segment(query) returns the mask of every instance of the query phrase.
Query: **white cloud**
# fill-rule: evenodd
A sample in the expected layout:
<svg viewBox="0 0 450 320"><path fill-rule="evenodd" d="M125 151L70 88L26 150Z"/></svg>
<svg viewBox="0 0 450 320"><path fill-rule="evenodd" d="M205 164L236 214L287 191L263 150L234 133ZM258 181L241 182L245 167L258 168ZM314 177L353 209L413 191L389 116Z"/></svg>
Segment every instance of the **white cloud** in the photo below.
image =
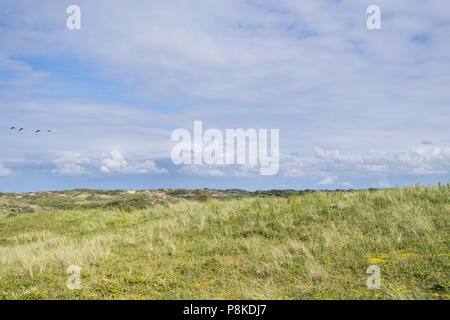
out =
<svg viewBox="0 0 450 320"><path fill-rule="evenodd" d="M372 152L360 155L343 152L339 150L328 150L321 148L315 148L313 156L282 156L280 160L280 173L285 178L313 179L320 178L319 185L341 185L347 187L352 186L348 179L357 177L362 178L370 176L383 180L386 175L423 174L429 174L442 175L450 173L450 148L440 148L431 146L427 149L423 148L405 152ZM160 174L169 172L164 168L158 168L154 160L141 160L134 156L127 160L118 149L114 149L110 154L99 157L83 157L77 153L67 153L53 162L57 166L52 172L65 175L86 174L90 172L90 168L96 168L103 173L142 174ZM249 177L259 175L259 166L241 165L183 165L177 172L201 176L208 176ZM344 182L336 181L338 175L348 180ZM2 171L10 173L9 169L4 168Z"/></svg>
<svg viewBox="0 0 450 320"><path fill-rule="evenodd" d="M56 169L51 170L51 172L52 172L64 175L77 175L86 173L86 170L81 166L75 163L61 163L63 164L58 164Z"/></svg>
<svg viewBox="0 0 450 320"><path fill-rule="evenodd" d="M213 165L201 164L199 165L193 164L189 165L184 165L177 171L185 173L202 176L217 176L240 177L244 177L260 175L260 165L251 165L247 164L243 165L235 165L237 164L229 165Z"/></svg>
<svg viewBox="0 0 450 320"><path fill-rule="evenodd" d="M318 182L318 185L330 185L334 183L334 178L332 177L326 177L326 178Z"/></svg>
<svg viewBox="0 0 450 320"><path fill-rule="evenodd" d="M99 170L103 173L141 174L146 174L153 173L158 174L163 173L167 173L167 170L163 168L161 169L157 167L155 162L151 160L146 160L142 161L138 160L127 161L121 153L116 148L108 155L87 157L75 152L69 152L65 153L56 160L52 161L56 168L50 171L62 175L72 175L89 174Z"/></svg>
<svg viewBox="0 0 450 320"><path fill-rule="evenodd" d="M124 158L122 154L117 150L113 150L111 153L111 157L109 158L105 158L102 162L103 165L100 169L100 171L105 173L116 172L123 172L127 170L128 168L128 163Z"/></svg>
<svg viewBox="0 0 450 320"><path fill-rule="evenodd" d="M11 170L5 167L4 167L2 163L0 163L0 176L7 176L11 174Z"/></svg>
<svg viewBox="0 0 450 320"><path fill-rule="evenodd" d="M104 173L113 173L136 174L158 174L167 173L166 169L157 167L155 162L151 160L146 160L142 162L135 161L131 165L117 149L116 149L111 152L110 156L107 157L102 160L102 164L99 170Z"/></svg>
<svg viewBox="0 0 450 320"><path fill-rule="evenodd" d="M179 172L196 175L203 176L226 176L225 172L216 167L212 166L204 165L183 165L179 170ZM223 170L223 168L225 167L221 166Z"/></svg>
<svg viewBox="0 0 450 320"><path fill-rule="evenodd" d="M328 150L316 147L312 156L282 156L280 160L280 173L285 178L296 178L303 179L320 178L319 185L328 185L333 184L349 187L353 184L348 180L341 182L336 180L338 175L347 178L357 178L377 177L381 179L387 175L430 174L441 175L450 173L450 148L443 149L431 147L427 150L421 149L403 152L372 152L359 155L348 153L344 153L339 150ZM259 175L258 166L232 165L185 165L178 171L195 175L224 176L231 176L238 177Z"/></svg>
<svg viewBox="0 0 450 320"><path fill-rule="evenodd" d="M301 158L290 156L282 158L282 171L285 176L290 177L298 177L297 171L306 172L306 176L325 176L330 177L330 174L357 176L377 175L384 176L388 174L398 175L405 174L446 174L450 173L450 148L439 148L431 147L427 149L420 149L403 152L373 152L361 155L349 154L345 154L338 150L326 150L316 147L314 156ZM330 182L330 178L322 181L322 183Z"/></svg>
<svg viewBox="0 0 450 320"><path fill-rule="evenodd" d="M354 185L350 182L344 182L340 183L341 185L347 188L349 188L353 186Z"/></svg>
<svg viewBox="0 0 450 320"><path fill-rule="evenodd" d="M297 178L301 178L306 176L304 169L305 164L304 163L301 159L298 159L294 157L287 157L283 159L282 159L280 164L281 170L280 170L285 177Z"/></svg>
<svg viewBox="0 0 450 320"><path fill-rule="evenodd" d="M68 153L64 153L59 159L52 161L56 167L55 169L51 170L51 172L63 175L76 175L85 174L89 172L81 165L90 163L90 159L81 157L79 153L70 152Z"/></svg>
<svg viewBox="0 0 450 320"><path fill-rule="evenodd" d="M138 163L136 164L132 167L131 168L130 166L131 172L142 174L153 173L158 174L167 173L168 171L164 168L159 168L157 167L155 162L151 160L146 160L142 163Z"/></svg>

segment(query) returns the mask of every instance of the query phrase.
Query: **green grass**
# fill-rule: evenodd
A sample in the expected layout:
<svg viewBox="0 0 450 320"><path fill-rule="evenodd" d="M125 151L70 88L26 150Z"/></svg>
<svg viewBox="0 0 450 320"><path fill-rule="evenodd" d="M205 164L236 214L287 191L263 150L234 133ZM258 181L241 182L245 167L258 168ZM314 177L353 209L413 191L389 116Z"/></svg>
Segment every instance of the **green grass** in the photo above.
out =
<svg viewBox="0 0 450 320"><path fill-rule="evenodd" d="M174 197L163 191L153 191L161 201L135 206L128 201L137 195L117 191L105 200L100 200L104 195L90 191L77 191L85 195L77 202L80 208L67 208L47 205L61 200L60 193L46 193L46 200L38 198L20 202L20 195L2 194L0 198L5 208L0 210L0 299L371 299L450 299L449 277L450 185L436 187L399 188L386 190L339 192L317 192L287 197L233 197L222 201L208 196L205 202ZM367 267L376 263L381 269L382 287L378 290L366 289ZM81 266L81 290L68 290L66 269L71 265ZM34 210L11 212L12 206L30 206ZM89 208L89 201L100 205Z"/></svg>

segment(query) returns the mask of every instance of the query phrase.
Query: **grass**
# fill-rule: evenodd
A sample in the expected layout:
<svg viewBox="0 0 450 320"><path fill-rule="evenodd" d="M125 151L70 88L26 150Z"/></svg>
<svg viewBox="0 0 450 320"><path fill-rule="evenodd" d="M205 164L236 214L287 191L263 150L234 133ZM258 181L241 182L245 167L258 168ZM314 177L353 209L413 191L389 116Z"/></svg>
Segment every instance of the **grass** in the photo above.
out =
<svg viewBox="0 0 450 320"><path fill-rule="evenodd" d="M154 191L153 196L159 199L148 206L119 205L137 195L118 191L103 202L101 193L83 190L84 198L78 202L79 208L56 208L48 205L61 197L59 193L45 193L46 200L38 199L20 202L20 195L2 194L0 198L5 208L0 211L0 299L450 299L449 267L450 185L441 185L436 187L417 186L410 188L306 193L287 197L263 196L216 198L208 196L207 201L188 200L167 194L174 191ZM366 286L368 266L376 264L381 268L381 290L369 290ZM81 290L70 290L65 286L69 275L65 272L71 264L81 267ZM30 206L34 210L10 212L12 206ZM89 209L89 201L101 204ZM116 206L104 205L116 201Z"/></svg>

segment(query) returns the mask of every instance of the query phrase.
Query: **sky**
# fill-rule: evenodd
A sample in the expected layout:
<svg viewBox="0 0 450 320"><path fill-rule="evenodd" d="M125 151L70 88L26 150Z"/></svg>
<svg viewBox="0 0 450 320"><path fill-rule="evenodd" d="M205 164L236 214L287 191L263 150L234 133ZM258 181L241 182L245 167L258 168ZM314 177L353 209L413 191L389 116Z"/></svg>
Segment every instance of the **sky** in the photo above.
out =
<svg viewBox="0 0 450 320"><path fill-rule="evenodd" d="M177 188L304 189L341 189L380 188L421 184L450 183L450 2L415 0L344 0L176 1L143 0L49 1L1 0L0 5L0 192L27 192L81 188L116 189ZM204 129L279 129L280 161L276 175L260 175L256 168L248 165L176 165L171 161L172 131L183 127L192 132L195 120L203 122ZM381 30L369 30L366 25L368 5L379 5L381 12ZM66 26L68 5L78 5L81 10L81 30L69 30Z"/></svg>

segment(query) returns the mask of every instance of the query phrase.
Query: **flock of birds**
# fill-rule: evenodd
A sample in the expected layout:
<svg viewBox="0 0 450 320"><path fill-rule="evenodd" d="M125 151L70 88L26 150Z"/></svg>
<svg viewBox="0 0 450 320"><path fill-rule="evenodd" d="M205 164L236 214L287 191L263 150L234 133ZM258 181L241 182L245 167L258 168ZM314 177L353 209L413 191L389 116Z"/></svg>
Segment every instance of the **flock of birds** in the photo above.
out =
<svg viewBox="0 0 450 320"><path fill-rule="evenodd" d="M17 130L17 128L13 126L13 127L10 128L10 131ZM20 132L24 131L24 128L19 128L18 131ZM41 131L42 130L38 129L34 132L36 133L40 133ZM48 133L52 132L50 131L52 130L47 130Z"/></svg>

